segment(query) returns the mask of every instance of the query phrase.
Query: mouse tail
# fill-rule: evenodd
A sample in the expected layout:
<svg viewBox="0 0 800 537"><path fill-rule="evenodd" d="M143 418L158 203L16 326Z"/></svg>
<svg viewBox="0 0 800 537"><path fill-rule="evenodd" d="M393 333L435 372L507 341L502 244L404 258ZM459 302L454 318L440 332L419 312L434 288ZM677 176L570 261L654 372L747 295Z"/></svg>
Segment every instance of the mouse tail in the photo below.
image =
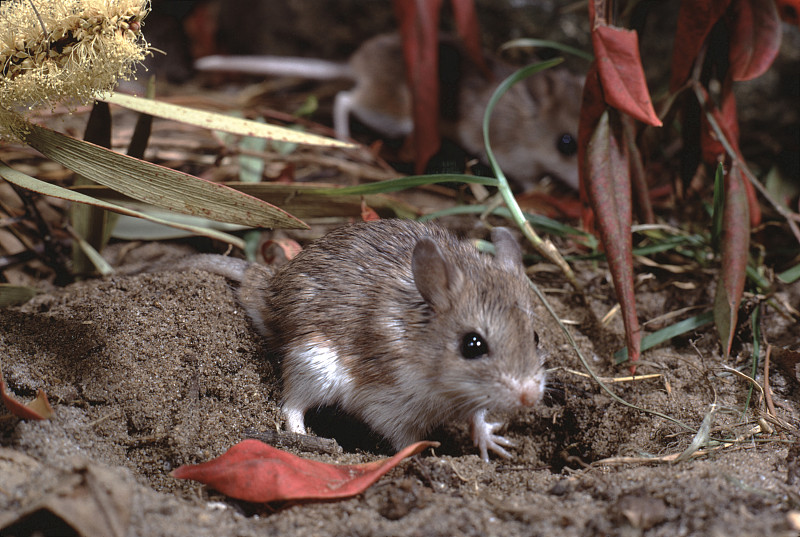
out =
<svg viewBox="0 0 800 537"><path fill-rule="evenodd" d="M235 56L213 55L200 58L195 62L194 67L200 71L215 71L232 72L255 75L293 77L318 80L347 79L353 79L353 74L348 64L312 58L296 57L247 55Z"/></svg>

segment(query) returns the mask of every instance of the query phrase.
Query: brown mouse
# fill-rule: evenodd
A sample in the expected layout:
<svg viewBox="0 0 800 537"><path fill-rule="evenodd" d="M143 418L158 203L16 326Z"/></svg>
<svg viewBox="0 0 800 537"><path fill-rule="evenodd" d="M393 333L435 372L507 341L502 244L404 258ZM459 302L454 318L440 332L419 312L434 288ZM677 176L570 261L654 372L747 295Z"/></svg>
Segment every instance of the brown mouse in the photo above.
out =
<svg viewBox="0 0 800 537"><path fill-rule="evenodd" d="M324 406L336 406L370 426L398 449L424 438L435 427L453 420L468 420L481 457L488 462L488 450L510 458L505 448L513 444L495 432L502 424L487 421L487 414L537 405L541 398L545 380L543 353L539 349L533 296L525 274L519 246L507 228L496 228L491 232L496 255L483 254L439 225L403 220L383 220L343 226L317 240L275 272L243 260L215 255L192 256L177 264L178 269L203 269L239 282L238 296L259 332L282 363L283 409L288 430L305 434L305 411Z"/></svg>
<svg viewBox="0 0 800 537"><path fill-rule="evenodd" d="M490 125L490 138L495 155L503 171L522 189L531 188L542 176L553 176L573 188L578 189L577 132L582 90L582 79L564 69L549 69L536 74L511 88L496 105ZM350 138L349 117L351 113L370 128L387 137L403 137L413 131L411 94L405 78L400 37L393 33L379 35L364 42L351 57L349 63L337 63L317 59L268 56L210 56L199 59L194 65L198 70L242 72L253 74L321 79L343 78L354 81L353 89L338 93L334 103L334 125L339 138ZM443 108L455 108L451 114L443 114L442 125L443 133L457 142L468 152L487 162L482 135L483 115L491 95L502 80L513 72L514 68L499 59L487 55L487 62L495 77L489 81L464 54L457 54L458 72L451 81L456 87L443 98Z"/></svg>

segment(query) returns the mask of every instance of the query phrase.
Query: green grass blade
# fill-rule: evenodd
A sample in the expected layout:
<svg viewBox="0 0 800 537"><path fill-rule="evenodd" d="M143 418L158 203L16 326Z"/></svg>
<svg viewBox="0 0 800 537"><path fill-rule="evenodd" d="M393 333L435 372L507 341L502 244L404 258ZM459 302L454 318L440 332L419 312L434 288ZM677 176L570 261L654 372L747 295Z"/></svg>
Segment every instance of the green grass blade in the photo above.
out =
<svg viewBox="0 0 800 537"><path fill-rule="evenodd" d="M556 41L531 38L519 38L507 42L502 45L501 50L507 50L513 48L524 48L528 47L535 48L547 48L561 51L575 56L590 62L594 60L594 55L585 51Z"/></svg>
<svg viewBox="0 0 800 537"><path fill-rule="evenodd" d="M498 186L498 179L462 174L435 174L431 175L423 175L409 176L367 184L348 187L336 187L315 189L316 194L323 195L363 195L381 193L387 193L405 190L419 186L447 182L479 184L489 186Z"/></svg>
<svg viewBox="0 0 800 537"><path fill-rule="evenodd" d="M674 337L681 335L711 323L714 319L713 312L707 312L689 318L644 336L641 341L641 351L644 351L669 340ZM616 352L614 356L616 365L622 363L628 360L628 351L626 347Z"/></svg>
<svg viewBox="0 0 800 537"><path fill-rule="evenodd" d="M787 284L791 284L800 279L800 264L799 264L784 271L777 275L777 278L782 282Z"/></svg>

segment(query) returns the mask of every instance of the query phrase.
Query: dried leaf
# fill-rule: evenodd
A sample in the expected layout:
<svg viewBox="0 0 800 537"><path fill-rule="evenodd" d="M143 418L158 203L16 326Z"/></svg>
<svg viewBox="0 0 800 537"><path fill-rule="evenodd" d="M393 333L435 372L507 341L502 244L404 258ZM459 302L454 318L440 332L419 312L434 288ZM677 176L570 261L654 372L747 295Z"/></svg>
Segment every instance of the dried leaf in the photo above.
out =
<svg viewBox="0 0 800 537"><path fill-rule="evenodd" d="M307 228L304 223L279 208L233 190L222 185L167 168L136 159L65 135L36 125L29 125L30 132L26 134L25 141L44 155L91 180L110 187L132 198L185 214L198 215L220 221L258 227Z"/></svg>
<svg viewBox="0 0 800 537"><path fill-rule="evenodd" d="M171 476L180 479L190 479L201 482L230 497L251 502L268 502L288 500L326 500L350 497L362 492L403 459L418 453L429 447L439 446L436 442L418 442L406 447L391 458L358 465L336 465L305 459L270 446L257 440L247 439L232 447L222 456L202 464L181 466L172 472Z"/></svg>
<svg viewBox="0 0 800 537"><path fill-rule="evenodd" d="M44 391L40 389L37 394L36 398L26 405L21 403L6 393L6 385L4 380L0 377L0 398L5 406L13 415L23 419L43 420L51 418L54 412L50 404Z"/></svg>

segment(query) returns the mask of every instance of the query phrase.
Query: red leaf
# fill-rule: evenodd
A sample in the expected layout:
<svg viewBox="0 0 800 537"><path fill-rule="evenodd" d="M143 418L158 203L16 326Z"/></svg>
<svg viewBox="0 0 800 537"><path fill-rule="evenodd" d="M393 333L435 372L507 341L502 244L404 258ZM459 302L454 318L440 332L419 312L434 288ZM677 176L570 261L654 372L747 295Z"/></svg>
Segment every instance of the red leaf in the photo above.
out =
<svg viewBox="0 0 800 537"><path fill-rule="evenodd" d="M37 394L36 398L26 405L19 402L6 393L6 385L3 379L0 377L0 399L12 415L24 419L42 420L51 418L54 412L50 404L44 391L40 389Z"/></svg>
<svg viewBox="0 0 800 537"><path fill-rule="evenodd" d="M717 284L714 307L714 319L722 342L725 358L729 357L738 317L738 308L743 293L749 249L750 229L750 220L748 214L748 203L742 173L734 163L725 179L725 198L723 212L721 251L721 277Z"/></svg>
<svg viewBox="0 0 800 537"><path fill-rule="evenodd" d="M439 17L442 0L432 0L424 2L417 0L394 0L395 13L400 25L406 76L412 95L413 104L414 136L416 152L416 173L422 173L427 162L439 149L441 141L439 127L439 82L438 69Z"/></svg>
<svg viewBox="0 0 800 537"><path fill-rule="evenodd" d="M731 32L729 58L733 80L740 81L753 79L764 73L770 66L779 52L782 33L777 9L773 0L738 0L732 3L729 13Z"/></svg>
<svg viewBox="0 0 800 537"><path fill-rule="evenodd" d="M670 84L670 91L675 92L688 80L694 64L708 34L712 27L723 15L732 0L695 0L693 1L684 1L680 3L672 60L672 74Z"/></svg>
<svg viewBox="0 0 800 537"><path fill-rule="evenodd" d="M585 188L586 180L586 148L595 129L598 120L608 107L603 98L596 62L592 62L583 89L581 110L579 118L578 139L579 185L580 197L582 201L589 201ZM583 218L584 227L591 230L587 218Z"/></svg>
<svg viewBox="0 0 800 537"><path fill-rule="evenodd" d="M597 61L597 66L606 101L611 106L627 114L644 123L654 126L662 125L653 108L646 82L639 53L637 32L602 24L595 27L592 32L592 41Z"/></svg>
<svg viewBox="0 0 800 537"><path fill-rule="evenodd" d="M637 361L640 354L641 333L636 313L633 279L632 244L631 226L632 220L631 190L628 161L624 143L619 140L619 130L611 127L611 111L606 111L601 116L586 148L586 190L597 220L597 225L612 275L617 296L620 303L626 334L626 341L631 362ZM631 372L635 372L635 365L631 365Z"/></svg>
<svg viewBox="0 0 800 537"><path fill-rule="evenodd" d="M723 83L721 95L721 110L709 104L707 113L710 113L722 130L723 134L739 160L744 161L738 145L739 131L735 99L732 89L732 82L730 74ZM715 164L725 153L725 149L719 141L716 134L711 127L705 114L701 118L701 144L704 161L710 164ZM761 223L761 212L755 189L749 181L743 181L749 205L750 224L753 228ZM708 93L702 86L698 86L702 91L705 103L711 103Z"/></svg>
<svg viewBox="0 0 800 537"><path fill-rule="evenodd" d="M471 60L481 69L485 76L491 77L490 71L485 61L481 44L479 25L474 5L474 0L451 0L451 4L458 34L461 39L464 48Z"/></svg>
<svg viewBox="0 0 800 537"><path fill-rule="evenodd" d="M732 90L732 81L729 75L723 83L720 97L721 101L721 109L710 105L710 111L722 130L726 138L737 154L739 153L739 130L736 106L735 96ZM703 161L714 166L725 153L725 149L718 139L716 134L708 123L704 115L701 122L701 145ZM712 103L708 94L704 89L707 103Z"/></svg>
<svg viewBox="0 0 800 537"><path fill-rule="evenodd" d="M171 472L172 477L180 479L190 479L201 482L230 497L251 502L267 502L287 500L316 499L324 500L350 497L362 492L403 459L418 453L429 447L439 446L436 442L418 442L406 447L391 458L358 465L336 465L305 459L272 447L257 440L247 439L234 446L221 456L208 462L196 465L184 465Z"/></svg>
<svg viewBox="0 0 800 537"><path fill-rule="evenodd" d="M367 205L365 200L362 199L361 204L361 216L362 220L366 222L369 221L373 221L380 220L380 216L378 215L376 211Z"/></svg>

